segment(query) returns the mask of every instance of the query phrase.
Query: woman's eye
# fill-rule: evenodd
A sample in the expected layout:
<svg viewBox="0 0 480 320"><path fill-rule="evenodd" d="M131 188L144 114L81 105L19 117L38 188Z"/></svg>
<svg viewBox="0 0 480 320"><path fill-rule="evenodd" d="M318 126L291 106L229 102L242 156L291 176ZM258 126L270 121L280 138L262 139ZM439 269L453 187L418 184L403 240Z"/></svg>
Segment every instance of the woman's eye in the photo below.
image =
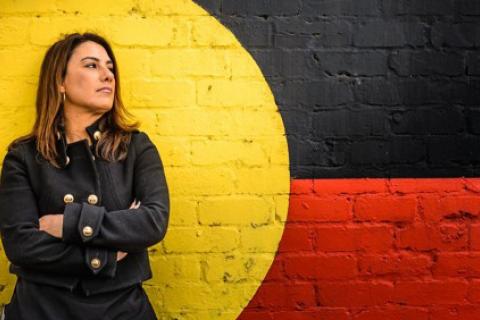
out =
<svg viewBox="0 0 480 320"><path fill-rule="evenodd" d="M92 66L96 67L96 65L94 64L90 64L86 65L88 67Z"/></svg>

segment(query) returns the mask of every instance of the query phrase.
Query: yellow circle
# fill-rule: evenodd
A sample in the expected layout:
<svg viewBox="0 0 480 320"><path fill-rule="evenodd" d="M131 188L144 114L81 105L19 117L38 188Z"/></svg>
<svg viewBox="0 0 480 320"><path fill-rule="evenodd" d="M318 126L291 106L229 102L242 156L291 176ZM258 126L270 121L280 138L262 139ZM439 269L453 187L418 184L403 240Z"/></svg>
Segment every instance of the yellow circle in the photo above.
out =
<svg viewBox="0 0 480 320"><path fill-rule="evenodd" d="M46 48L59 38L61 33L93 31L105 36L111 42L118 61L125 104L142 123L141 130L146 131L156 145L163 160L171 197L171 219L166 238L159 244L149 249L153 278L143 284L159 318L206 319L235 319L247 304L261 283L273 260L282 234L287 214L290 181L287 144L282 120L270 89L256 63L231 33L205 11L191 1L182 0L100 1L19 1L7 0L0 8L0 62L2 70L0 77L0 99L2 151L12 139L29 131L34 119L34 100L39 68ZM0 303L8 302L16 279L8 273L6 258L2 255L0 265L0 283L8 286L0 295Z"/></svg>

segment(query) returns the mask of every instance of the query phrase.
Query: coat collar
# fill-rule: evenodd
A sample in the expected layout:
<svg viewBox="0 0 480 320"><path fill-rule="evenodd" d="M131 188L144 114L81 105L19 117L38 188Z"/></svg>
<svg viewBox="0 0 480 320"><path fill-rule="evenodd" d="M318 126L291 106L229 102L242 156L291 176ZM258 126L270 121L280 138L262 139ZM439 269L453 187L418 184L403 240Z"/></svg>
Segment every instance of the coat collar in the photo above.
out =
<svg viewBox="0 0 480 320"><path fill-rule="evenodd" d="M68 151L68 147L65 130L63 118L58 125L58 131L56 144L59 157L58 161L61 166L65 167L69 164L70 160L67 151ZM85 128L92 142L92 147L94 151L97 143L101 136L102 132L101 127L102 129L103 116L96 120L90 125Z"/></svg>

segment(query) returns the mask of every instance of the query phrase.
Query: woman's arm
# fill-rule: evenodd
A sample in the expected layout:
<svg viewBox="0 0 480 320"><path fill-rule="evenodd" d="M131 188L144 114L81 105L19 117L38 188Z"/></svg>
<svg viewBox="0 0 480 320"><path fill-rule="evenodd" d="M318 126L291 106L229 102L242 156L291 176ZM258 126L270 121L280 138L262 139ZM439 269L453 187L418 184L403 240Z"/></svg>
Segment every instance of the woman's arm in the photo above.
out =
<svg viewBox="0 0 480 320"><path fill-rule="evenodd" d="M135 198L142 203L137 209L128 209L108 211L102 206L91 205L87 203L71 203L67 204L64 211L63 230L63 239L68 243L74 243L102 247L127 252L135 252L140 251L161 241L166 233L169 217L169 194L162 162L155 146L144 132L140 132L137 138L139 139L135 145L137 154L134 169L134 186ZM92 232L86 235L83 231L86 226L92 227Z"/></svg>
<svg viewBox="0 0 480 320"><path fill-rule="evenodd" d="M7 258L15 265L43 271L76 276L93 275L111 277L115 276L117 251L96 247L84 247L77 245L67 244L48 234L39 230L38 208L36 198L30 185L22 151L23 146L20 145L7 153L3 163L0 181L0 232L3 245Z"/></svg>

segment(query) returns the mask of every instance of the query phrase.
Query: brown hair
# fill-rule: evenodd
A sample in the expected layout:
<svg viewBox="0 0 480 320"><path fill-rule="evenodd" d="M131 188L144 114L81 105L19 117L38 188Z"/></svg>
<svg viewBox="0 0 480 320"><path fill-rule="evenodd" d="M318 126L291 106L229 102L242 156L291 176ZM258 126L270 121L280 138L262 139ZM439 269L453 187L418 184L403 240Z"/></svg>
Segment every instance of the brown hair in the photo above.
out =
<svg viewBox="0 0 480 320"><path fill-rule="evenodd" d="M32 138L36 138L36 147L39 153L55 167L60 167L57 158L59 152L56 147L56 140L61 131L59 127L63 122L63 104L59 87L63 82L67 69L67 64L75 48L83 42L92 41L99 44L105 49L113 63L113 71L116 83L114 93L113 109L103 114L99 122L99 127L102 132L102 137L97 143L95 153L100 157L109 161L124 160L126 157L131 137L131 132L137 130L139 125L138 120L131 124L127 122L127 118L133 118L133 115L124 107L120 93L120 83L117 63L110 45L104 38L97 34L87 32L82 34L77 33L67 34L60 40L56 42L47 50L41 66L36 99L36 119L31 132L14 140L8 147L8 151L18 143L23 142Z"/></svg>

